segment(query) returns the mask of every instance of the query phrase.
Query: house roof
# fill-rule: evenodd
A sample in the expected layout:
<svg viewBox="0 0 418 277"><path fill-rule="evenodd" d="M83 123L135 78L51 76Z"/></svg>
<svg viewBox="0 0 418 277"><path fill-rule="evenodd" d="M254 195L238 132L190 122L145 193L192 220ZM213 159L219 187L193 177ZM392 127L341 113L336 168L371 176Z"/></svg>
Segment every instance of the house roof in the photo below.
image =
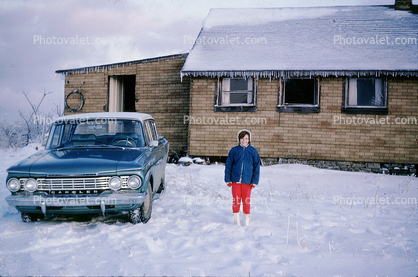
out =
<svg viewBox="0 0 418 277"><path fill-rule="evenodd" d="M418 76L418 15L407 11L400 11L387 6L347 6L339 7L244 9L212 9L204 21L199 35L182 68L181 75L217 77L228 76L278 77L285 76L330 76L375 75Z"/></svg>
<svg viewBox="0 0 418 277"><path fill-rule="evenodd" d="M153 119L151 118L153 117L148 114L132 112L99 112L95 113L87 113L77 114L62 116L56 119L55 122L67 122L71 121L80 122L87 120L94 119L110 119L108 120L125 119L140 120L142 121L148 119Z"/></svg>
<svg viewBox="0 0 418 277"><path fill-rule="evenodd" d="M129 61L116 63L106 64L94 66L90 66L71 69L60 70L56 70L55 73L60 74L64 74L85 73L96 71L111 71L112 68L116 68L120 67L129 66L135 64L154 62L164 60L174 59L176 58L187 57L188 53L183 53L181 54L177 54L157 57L138 60Z"/></svg>

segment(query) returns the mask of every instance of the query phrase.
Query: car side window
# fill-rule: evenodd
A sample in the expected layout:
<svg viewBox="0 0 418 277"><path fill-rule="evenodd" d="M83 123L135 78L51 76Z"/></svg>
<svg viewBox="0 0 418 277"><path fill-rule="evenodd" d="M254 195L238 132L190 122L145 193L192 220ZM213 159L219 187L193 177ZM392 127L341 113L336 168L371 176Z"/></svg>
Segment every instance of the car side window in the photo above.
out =
<svg viewBox="0 0 418 277"><path fill-rule="evenodd" d="M149 141L156 140L158 139L158 135L156 129L156 128L154 120L148 120L146 121L145 122L145 129L148 140Z"/></svg>
<svg viewBox="0 0 418 277"><path fill-rule="evenodd" d="M72 130L74 126L75 125L70 124L66 124L64 127L62 141L62 143L65 143L69 141L70 139L71 133L72 135Z"/></svg>
<svg viewBox="0 0 418 277"><path fill-rule="evenodd" d="M53 135L50 135L49 142L46 144L50 147L48 148L56 148L59 146L60 142L60 138L63 127L63 125L54 125L53 127L53 131L50 133Z"/></svg>

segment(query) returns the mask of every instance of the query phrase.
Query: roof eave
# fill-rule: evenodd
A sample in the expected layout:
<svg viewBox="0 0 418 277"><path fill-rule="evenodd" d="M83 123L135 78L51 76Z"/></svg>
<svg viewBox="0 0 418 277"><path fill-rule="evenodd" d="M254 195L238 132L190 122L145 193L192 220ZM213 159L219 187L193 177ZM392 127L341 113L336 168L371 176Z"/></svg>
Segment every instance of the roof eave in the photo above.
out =
<svg viewBox="0 0 418 277"><path fill-rule="evenodd" d="M338 69L334 70L223 70L193 71L181 70L181 77L187 76L196 77L208 77L212 78L231 77L229 78L238 77L270 78L291 77L306 77L319 76L324 77L361 76L387 76L400 77L398 76L407 77L418 77L418 70L371 70L345 70Z"/></svg>
<svg viewBox="0 0 418 277"><path fill-rule="evenodd" d="M165 60L168 60L178 58L187 57L189 53L180 53L182 54L177 54L157 57L139 60L128 61L124 62L107 64L92 66L83 67L71 69L60 70L56 70L55 73L59 74L63 74L68 75L66 74L81 73L86 73L96 71L103 71L101 72L109 71L113 68L128 66L135 64L154 62Z"/></svg>

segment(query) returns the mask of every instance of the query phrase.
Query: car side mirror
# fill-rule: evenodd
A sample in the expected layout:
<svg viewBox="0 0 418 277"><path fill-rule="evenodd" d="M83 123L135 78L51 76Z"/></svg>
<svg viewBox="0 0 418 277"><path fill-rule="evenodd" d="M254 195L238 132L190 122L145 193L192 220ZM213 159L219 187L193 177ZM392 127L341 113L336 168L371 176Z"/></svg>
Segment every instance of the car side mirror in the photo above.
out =
<svg viewBox="0 0 418 277"><path fill-rule="evenodd" d="M153 140L149 142L149 146L152 147L158 146L159 143L158 140Z"/></svg>

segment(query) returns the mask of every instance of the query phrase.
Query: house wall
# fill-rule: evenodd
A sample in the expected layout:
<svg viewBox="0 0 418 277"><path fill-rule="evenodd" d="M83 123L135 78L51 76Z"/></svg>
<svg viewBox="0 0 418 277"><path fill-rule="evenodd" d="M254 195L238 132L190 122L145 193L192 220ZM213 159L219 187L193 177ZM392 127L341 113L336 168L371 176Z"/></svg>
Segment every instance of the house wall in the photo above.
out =
<svg viewBox="0 0 418 277"><path fill-rule="evenodd" d="M344 78L320 78L320 113L280 113L276 111L279 80L260 79L258 83L257 112L214 112L214 99L217 79L200 77L191 79L191 92L189 126L189 154L197 156L227 156L229 150L232 146L237 145L237 132L244 127L252 131L252 145L258 149L261 157L278 158L290 158L322 160L417 164L418 158L418 83L417 78L388 78L388 115L362 115L342 114L341 110L343 95ZM411 120L405 124L395 124L404 120Z"/></svg>
<svg viewBox="0 0 418 277"><path fill-rule="evenodd" d="M116 75L136 75L135 95L137 100L135 106L137 112L147 113L153 116L156 122L159 135L165 136L170 143L170 149L177 151L183 147L187 147L187 136L188 128L187 124L183 124L183 117L189 113L190 78L184 78L181 82L180 75L180 71L185 61L186 56L179 58L163 59L156 61L140 63L116 67L106 70L101 69L83 73L67 74L65 81L65 96L69 93L80 86L81 82L85 82L80 90L85 99L84 106L80 111L75 113L87 113L107 111L108 99L108 84L109 76ZM67 103L72 109L80 107L80 96L76 94L72 94L67 98ZM66 115L74 113L66 109L65 112Z"/></svg>

